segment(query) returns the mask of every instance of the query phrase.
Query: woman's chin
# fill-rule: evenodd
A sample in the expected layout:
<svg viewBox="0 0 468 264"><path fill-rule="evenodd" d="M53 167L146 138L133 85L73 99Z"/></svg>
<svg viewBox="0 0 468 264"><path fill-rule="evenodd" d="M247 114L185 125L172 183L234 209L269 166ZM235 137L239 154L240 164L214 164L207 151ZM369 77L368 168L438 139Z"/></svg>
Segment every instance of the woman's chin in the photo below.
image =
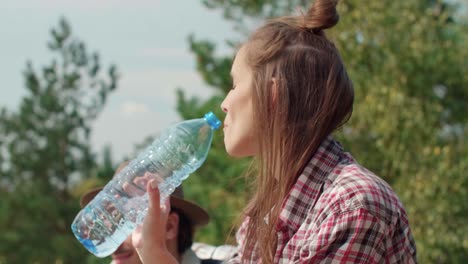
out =
<svg viewBox="0 0 468 264"><path fill-rule="evenodd" d="M239 148L231 147L231 148L226 145L225 148L229 156L236 158L242 158L247 157L254 156L254 153L248 149L244 148Z"/></svg>

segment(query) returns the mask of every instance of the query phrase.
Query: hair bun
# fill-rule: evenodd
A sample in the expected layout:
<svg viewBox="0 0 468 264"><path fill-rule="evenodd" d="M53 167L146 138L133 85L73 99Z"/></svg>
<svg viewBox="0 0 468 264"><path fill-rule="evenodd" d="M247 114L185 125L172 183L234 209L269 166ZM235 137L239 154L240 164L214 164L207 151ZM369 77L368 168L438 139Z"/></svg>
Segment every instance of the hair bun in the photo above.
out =
<svg viewBox="0 0 468 264"><path fill-rule="evenodd" d="M304 27L308 29L316 31L319 30L324 30L330 28L334 26L338 23L339 19L339 15L336 9L336 7L338 0L315 0L312 5L308 11L305 15L304 23Z"/></svg>

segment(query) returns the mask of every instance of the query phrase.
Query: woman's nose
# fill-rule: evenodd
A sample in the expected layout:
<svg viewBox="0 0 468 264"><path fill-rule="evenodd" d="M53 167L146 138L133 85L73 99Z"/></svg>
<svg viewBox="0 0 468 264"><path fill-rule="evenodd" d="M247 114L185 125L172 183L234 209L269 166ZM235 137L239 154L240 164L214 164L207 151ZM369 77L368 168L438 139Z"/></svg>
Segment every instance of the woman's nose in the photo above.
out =
<svg viewBox="0 0 468 264"><path fill-rule="evenodd" d="M227 109L225 102L227 100L224 100L221 104L220 106L223 112L226 113L227 113L228 110Z"/></svg>

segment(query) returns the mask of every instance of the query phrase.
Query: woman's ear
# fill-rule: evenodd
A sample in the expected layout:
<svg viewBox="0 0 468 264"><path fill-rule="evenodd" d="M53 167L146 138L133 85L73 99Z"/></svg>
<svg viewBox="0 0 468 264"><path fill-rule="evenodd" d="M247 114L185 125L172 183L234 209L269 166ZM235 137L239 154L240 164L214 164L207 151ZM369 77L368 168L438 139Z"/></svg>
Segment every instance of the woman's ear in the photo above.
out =
<svg viewBox="0 0 468 264"><path fill-rule="evenodd" d="M166 227L166 239L168 240L172 240L177 239L178 234L179 220L179 216L177 213L173 212L169 214Z"/></svg>

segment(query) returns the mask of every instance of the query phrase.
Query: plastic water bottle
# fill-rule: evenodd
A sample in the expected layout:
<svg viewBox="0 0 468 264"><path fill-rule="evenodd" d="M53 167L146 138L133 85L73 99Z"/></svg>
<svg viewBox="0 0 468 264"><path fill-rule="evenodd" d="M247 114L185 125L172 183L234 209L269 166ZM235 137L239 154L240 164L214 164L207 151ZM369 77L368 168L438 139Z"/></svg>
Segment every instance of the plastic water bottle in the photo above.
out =
<svg viewBox="0 0 468 264"><path fill-rule="evenodd" d="M79 212L71 226L72 231L78 240L83 244L85 248L98 257L104 257L113 253L132 232L136 226L142 223L148 209L148 195L146 191L146 185L152 179L157 179L162 201L166 199L190 174L200 167L205 160L211 144L214 130L218 129L221 123L214 114L211 112L206 114L204 118L185 121L175 125L164 131L142 152L115 176L91 202Z"/></svg>

